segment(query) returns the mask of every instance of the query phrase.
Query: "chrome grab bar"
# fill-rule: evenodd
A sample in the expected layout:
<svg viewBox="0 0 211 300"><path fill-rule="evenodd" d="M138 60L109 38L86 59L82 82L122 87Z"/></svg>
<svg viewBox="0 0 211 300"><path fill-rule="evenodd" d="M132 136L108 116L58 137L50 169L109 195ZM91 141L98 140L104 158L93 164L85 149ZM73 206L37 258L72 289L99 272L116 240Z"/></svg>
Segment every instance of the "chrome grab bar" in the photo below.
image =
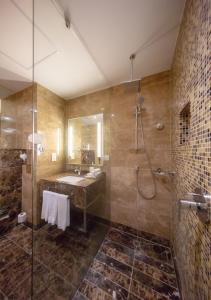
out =
<svg viewBox="0 0 211 300"><path fill-rule="evenodd" d="M178 202L180 202L180 206L192 208L195 208L198 216L201 221L206 224L210 223L211 219L211 194L207 194L202 192L198 187L196 190L195 188L195 192L187 194L187 199L182 199Z"/></svg>
<svg viewBox="0 0 211 300"><path fill-rule="evenodd" d="M187 206L201 208L205 208L205 209L207 208L207 204L203 202L198 202L187 200L182 200L184 199L180 200L180 202L183 206Z"/></svg>
<svg viewBox="0 0 211 300"><path fill-rule="evenodd" d="M153 170L153 174L157 176L164 176L168 177L169 176L173 177L177 174L176 173L175 171L170 171L166 170L168 171L164 171L160 168L155 169L157 170Z"/></svg>
<svg viewBox="0 0 211 300"><path fill-rule="evenodd" d="M202 193L202 194L193 193L189 193L187 194L194 197L198 197L201 198L205 200L205 202L210 203L211 203L211 194Z"/></svg>

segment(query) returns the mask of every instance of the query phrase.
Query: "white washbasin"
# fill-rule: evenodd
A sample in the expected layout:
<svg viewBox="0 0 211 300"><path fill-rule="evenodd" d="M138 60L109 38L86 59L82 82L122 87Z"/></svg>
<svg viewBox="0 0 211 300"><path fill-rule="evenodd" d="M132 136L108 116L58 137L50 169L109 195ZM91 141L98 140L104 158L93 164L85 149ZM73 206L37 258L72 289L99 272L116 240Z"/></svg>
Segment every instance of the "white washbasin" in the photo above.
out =
<svg viewBox="0 0 211 300"><path fill-rule="evenodd" d="M61 177L56 179L57 181L71 184L75 184L79 182L84 179L83 177L73 176L64 176L66 177Z"/></svg>

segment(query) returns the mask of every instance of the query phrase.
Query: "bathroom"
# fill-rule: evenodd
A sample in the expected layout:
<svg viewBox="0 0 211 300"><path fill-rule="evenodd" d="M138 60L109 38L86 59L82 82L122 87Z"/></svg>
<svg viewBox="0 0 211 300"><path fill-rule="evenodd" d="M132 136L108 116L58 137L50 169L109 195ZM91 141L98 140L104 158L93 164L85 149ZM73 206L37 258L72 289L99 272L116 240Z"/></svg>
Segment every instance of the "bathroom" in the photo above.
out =
<svg viewBox="0 0 211 300"><path fill-rule="evenodd" d="M211 300L211 131L210 54L211 4L209 0L118 0L112 1L98 0L0 0L0 244L0 299L24 300L28 299L45 300L49 299L98 300Z"/></svg>

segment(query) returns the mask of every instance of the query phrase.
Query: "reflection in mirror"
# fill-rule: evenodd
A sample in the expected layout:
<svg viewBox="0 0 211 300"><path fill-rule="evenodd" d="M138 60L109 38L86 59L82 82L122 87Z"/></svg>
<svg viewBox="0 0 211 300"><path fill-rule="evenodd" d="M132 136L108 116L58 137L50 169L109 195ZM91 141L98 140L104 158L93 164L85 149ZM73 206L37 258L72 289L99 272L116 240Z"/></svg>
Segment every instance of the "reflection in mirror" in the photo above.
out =
<svg viewBox="0 0 211 300"><path fill-rule="evenodd" d="M101 165L103 156L103 114L96 114L93 115L75 118L68 120L68 163L74 164L93 165Z"/></svg>

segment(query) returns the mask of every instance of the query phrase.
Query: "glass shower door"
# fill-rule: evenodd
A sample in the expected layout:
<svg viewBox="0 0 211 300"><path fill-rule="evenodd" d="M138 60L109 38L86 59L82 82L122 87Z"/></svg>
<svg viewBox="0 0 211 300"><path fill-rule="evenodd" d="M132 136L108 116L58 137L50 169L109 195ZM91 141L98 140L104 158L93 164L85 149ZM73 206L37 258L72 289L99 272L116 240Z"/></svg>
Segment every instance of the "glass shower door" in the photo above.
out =
<svg viewBox="0 0 211 300"><path fill-rule="evenodd" d="M32 142L33 130L33 12L33 1L7 1L1 0L0 3L0 117L0 299L29 299L31 295L32 249L32 188L33 166L33 146Z"/></svg>

